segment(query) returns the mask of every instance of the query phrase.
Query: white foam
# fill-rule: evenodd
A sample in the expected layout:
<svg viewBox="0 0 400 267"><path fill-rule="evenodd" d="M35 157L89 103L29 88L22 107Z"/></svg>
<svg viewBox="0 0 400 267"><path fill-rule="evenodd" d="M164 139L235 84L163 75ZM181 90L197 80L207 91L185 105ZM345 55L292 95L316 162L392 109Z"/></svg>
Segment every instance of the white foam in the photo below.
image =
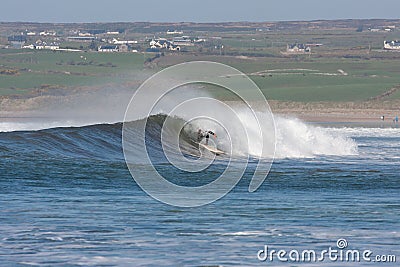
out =
<svg viewBox="0 0 400 267"><path fill-rule="evenodd" d="M319 155L342 156L358 154L358 147L356 142L346 134L339 130L335 131L331 131L331 129L309 125L296 118L286 118L275 116L277 149L276 154L276 158L291 158L314 157Z"/></svg>
<svg viewBox="0 0 400 267"><path fill-rule="evenodd" d="M267 158L271 157L271 147L273 147L269 142L276 140L276 146L275 158L311 158L323 155L330 156L339 156L358 155L358 144L349 136L351 135L339 128L334 131L330 128L319 127L307 124L296 118L287 118L279 116L274 116L275 124L275 128L271 122L269 114L256 113L259 120L259 125L251 110L241 107L235 107L234 110L239 119L239 123L231 117L227 116L219 122L228 129L230 129L229 136L225 133L223 128L211 122L203 121L199 121L196 126L202 129L212 129L218 134L217 144L220 149L224 151L230 151L231 146L230 141L232 142L233 155L242 156L263 157ZM216 113L221 112L218 106L211 107ZM243 134L242 126L247 133Z"/></svg>

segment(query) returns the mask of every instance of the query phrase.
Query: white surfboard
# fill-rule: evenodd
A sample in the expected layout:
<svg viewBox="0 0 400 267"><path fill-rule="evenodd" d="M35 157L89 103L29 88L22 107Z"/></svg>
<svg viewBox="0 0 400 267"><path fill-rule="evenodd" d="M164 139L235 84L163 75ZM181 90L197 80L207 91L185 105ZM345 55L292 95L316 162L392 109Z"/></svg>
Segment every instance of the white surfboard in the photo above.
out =
<svg viewBox="0 0 400 267"><path fill-rule="evenodd" d="M201 143L199 143L199 146L205 149L206 149L211 152L217 155L224 154L226 153L222 151L217 149L217 148L212 147Z"/></svg>

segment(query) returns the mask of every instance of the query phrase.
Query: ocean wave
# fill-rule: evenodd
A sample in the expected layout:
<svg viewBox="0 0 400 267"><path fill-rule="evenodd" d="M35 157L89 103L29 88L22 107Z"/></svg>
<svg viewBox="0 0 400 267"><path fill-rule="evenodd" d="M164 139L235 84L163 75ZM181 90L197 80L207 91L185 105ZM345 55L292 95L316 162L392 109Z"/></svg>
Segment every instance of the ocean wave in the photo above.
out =
<svg viewBox="0 0 400 267"><path fill-rule="evenodd" d="M122 151L122 122L112 124L102 124L74 127L63 127L39 130L4 132L0 133L2 137L0 141L0 151L22 155L30 155L34 156L38 153L48 157L60 157L89 158L103 160L125 160ZM315 157L321 155L331 155L340 156L357 154L357 144L349 135L354 133L346 129L342 130L338 129L334 130L309 125L295 118L289 118L275 117L276 131L276 158L296 158ZM165 129L164 125L167 115L151 115L148 120L144 119L126 123L130 124L129 131L136 131L138 124L146 123L146 144L149 156L155 162L168 162L164 152L167 150L172 153L183 154L187 156L201 156L197 142L197 132L198 128L207 129L208 125L198 121L189 123L178 117L170 118L172 122ZM248 133L248 143L238 144L236 150L232 151L232 156L241 157L260 157L260 149L262 138L257 136L256 125L252 125L244 114L238 116L243 120ZM228 151L229 143L222 130L220 135L212 140L218 148L224 151ZM9 130L32 128L37 129L41 127L55 126L59 125L55 122L46 124L16 125L9 125ZM173 139L179 136L179 147L174 147ZM132 146L133 152L137 144L135 140ZM220 129L211 129L218 133ZM231 137L237 133L230 132ZM138 159L144 155L136 155ZM139 132L132 135L140 136ZM143 141L138 139L137 143ZM362 130L361 135L365 134Z"/></svg>

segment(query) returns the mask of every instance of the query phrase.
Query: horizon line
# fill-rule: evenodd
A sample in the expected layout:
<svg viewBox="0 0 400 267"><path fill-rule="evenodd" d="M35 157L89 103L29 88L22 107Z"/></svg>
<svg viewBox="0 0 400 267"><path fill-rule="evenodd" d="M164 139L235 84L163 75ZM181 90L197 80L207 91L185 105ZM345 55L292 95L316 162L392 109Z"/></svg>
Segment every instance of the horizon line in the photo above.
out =
<svg viewBox="0 0 400 267"><path fill-rule="evenodd" d="M203 22L189 21L98 21L64 22L57 22L35 21L0 21L0 23L21 23L42 24L99 24L122 23L151 23L180 24L186 23L201 24L215 24L238 23L269 23L292 22L305 22L328 21L347 21L356 20L360 21L365 20L384 20L388 21L393 20L400 20L400 18L338 18L334 19L310 19L300 20L302 19L287 20L253 21L249 20L227 21L213 21L207 22L201 21Z"/></svg>

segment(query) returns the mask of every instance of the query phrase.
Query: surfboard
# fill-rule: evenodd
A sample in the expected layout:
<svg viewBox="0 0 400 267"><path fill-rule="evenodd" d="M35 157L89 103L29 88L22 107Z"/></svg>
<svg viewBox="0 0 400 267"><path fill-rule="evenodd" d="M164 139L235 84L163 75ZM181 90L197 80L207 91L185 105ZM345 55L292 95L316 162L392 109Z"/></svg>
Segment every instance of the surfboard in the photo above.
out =
<svg viewBox="0 0 400 267"><path fill-rule="evenodd" d="M201 143L199 143L199 147L201 147L208 150L209 151L217 155L225 154L226 153L222 151L217 149L217 148L212 147Z"/></svg>

